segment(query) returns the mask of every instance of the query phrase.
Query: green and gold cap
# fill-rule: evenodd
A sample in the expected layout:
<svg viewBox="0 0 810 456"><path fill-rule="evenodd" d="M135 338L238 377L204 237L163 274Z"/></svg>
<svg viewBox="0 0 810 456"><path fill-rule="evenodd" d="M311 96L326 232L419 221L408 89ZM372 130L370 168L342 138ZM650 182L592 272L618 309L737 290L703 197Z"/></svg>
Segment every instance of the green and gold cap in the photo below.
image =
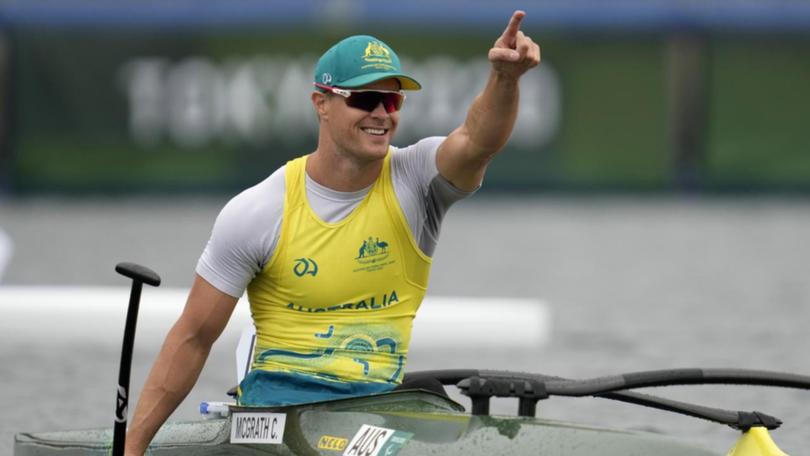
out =
<svg viewBox="0 0 810 456"><path fill-rule="evenodd" d="M373 36L363 35L356 35L344 39L333 46L321 56L315 68L314 81L325 85L350 89L358 87L384 79L391 78L398 79L403 90L418 90L422 87L416 80L402 72L398 56L388 45Z"/></svg>

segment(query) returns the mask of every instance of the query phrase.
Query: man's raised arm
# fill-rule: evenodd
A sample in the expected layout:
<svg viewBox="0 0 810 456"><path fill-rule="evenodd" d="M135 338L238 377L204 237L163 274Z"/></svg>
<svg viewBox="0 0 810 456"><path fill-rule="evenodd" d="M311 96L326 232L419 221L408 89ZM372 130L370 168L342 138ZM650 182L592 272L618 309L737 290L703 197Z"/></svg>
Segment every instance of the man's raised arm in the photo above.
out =
<svg viewBox="0 0 810 456"><path fill-rule="evenodd" d="M519 100L518 80L523 74L540 62L540 47L520 30L521 23L526 13L522 11L516 11L512 16L504 32L495 42L488 55L492 70L485 89L476 97L469 110L465 122L450 134L440 146L437 153L437 166L441 175L459 189L469 191L476 189L481 183L488 164L494 156L506 143L512 131L517 115Z"/></svg>
<svg viewBox="0 0 810 456"><path fill-rule="evenodd" d="M142 456L158 429L184 399L196 382L210 351L211 346L223 331L234 309L238 299L221 292L198 275L190 291L187 303L182 314L170 331L150 372L141 393L127 434L125 454L129 456Z"/></svg>

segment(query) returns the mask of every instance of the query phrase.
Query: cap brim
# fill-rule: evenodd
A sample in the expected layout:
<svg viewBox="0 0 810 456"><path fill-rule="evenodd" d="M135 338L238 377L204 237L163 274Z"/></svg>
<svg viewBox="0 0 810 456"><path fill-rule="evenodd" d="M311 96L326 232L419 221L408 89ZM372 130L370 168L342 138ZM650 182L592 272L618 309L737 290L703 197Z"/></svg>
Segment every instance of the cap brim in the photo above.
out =
<svg viewBox="0 0 810 456"><path fill-rule="evenodd" d="M421 90L421 84L411 77L401 73L370 73L350 79L335 85L345 88L355 88L376 82L381 80L393 78L399 81L402 90Z"/></svg>

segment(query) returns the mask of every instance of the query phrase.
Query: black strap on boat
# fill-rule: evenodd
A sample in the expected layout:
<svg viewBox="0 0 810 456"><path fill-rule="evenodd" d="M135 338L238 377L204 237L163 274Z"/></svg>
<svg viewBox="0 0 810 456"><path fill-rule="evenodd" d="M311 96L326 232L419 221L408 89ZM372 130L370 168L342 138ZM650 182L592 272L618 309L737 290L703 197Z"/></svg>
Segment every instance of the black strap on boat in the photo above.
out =
<svg viewBox="0 0 810 456"><path fill-rule="evenodd" d="M779 419L761 412L754 411L752 412L740 412L739 424L736 428L746 433L751 427L764 427L770 430L778 428L783 422Z"/></svg>

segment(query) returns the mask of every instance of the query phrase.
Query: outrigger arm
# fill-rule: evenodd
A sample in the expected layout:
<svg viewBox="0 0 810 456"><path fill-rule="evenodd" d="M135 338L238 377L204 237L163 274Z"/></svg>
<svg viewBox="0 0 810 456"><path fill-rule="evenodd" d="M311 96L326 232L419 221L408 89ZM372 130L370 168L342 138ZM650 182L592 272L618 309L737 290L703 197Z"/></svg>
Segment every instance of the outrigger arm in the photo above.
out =
<svg viewBox="0 0 810 456"><path fill-rule="evenodd" d="M543 375L505 371L492 371L468 369L425 371L407 373L405 381L414 381L418 379L433 378L445 385L455 385L472 400L472 414L477 415L489 415L489 401L493 397L513 397L519 399L518 415L523 416L535 416L537 402L552 396L569 396L574 397L591 396L626 402L681 414L727 425L744 433L726 456L786 456L772 440L768 430L776 429L783 423L779 419L761 412L732 411L709 407L623 390L647 387L682 385L715 384L754 385L810 389L810 377L777 372L739 369L681 369L637 372L613 376L579 380Z"/></svg>

